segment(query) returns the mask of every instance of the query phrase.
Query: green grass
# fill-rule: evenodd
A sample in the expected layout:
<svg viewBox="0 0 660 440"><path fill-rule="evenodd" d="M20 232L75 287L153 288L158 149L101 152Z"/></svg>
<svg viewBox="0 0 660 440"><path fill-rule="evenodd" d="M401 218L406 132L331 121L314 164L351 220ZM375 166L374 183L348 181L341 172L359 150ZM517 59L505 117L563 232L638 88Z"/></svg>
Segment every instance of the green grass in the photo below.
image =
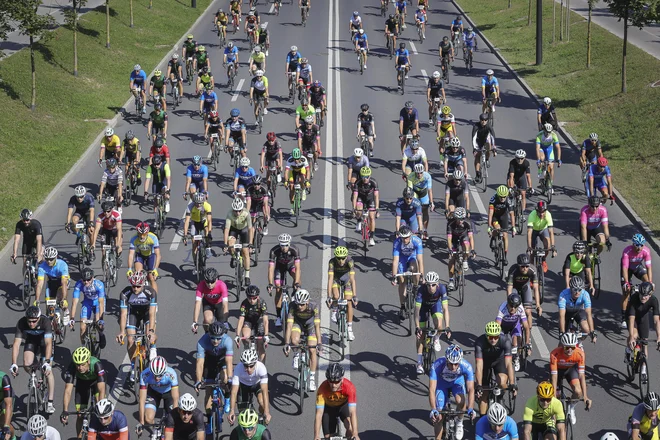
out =
<svg viewBox="0 0 660 440"><path fill-rule="evenodd" d="M73 32L63 28L56 29L49 40L39 45L36 54L37 90L37 108L35 112L29 110L31 91L30 63L29 50L24 50L0 62L0 107L2 113L0 127L0 243L4 243L13 235L14 225L22 208L36 209L53 187L71 167L129 97L128 88L129 76L133 66L138 62L148 74L207 7L211 0L198 0L196 9L190 8L187 0L159 0L154 2L154 9L148 10L148 0L134 0L134 28L129 28L129 1L111 2L111 49L105 48L105 7L81 16L78 36L79 76L73 77ZM56 217L48 221L57 223L64 214L63 206L61 211L42 213L42 217Z"/></svg>
<svg viewBox="0 0 660 440"><path fill-rule="evenodd" d="M599 26L592 24L592 44L591 69L586 69L587 37L587 21L573 12L571 19L570 42L559 42L559 17L557 16L556 42L552 45L552 0L544 0L543 25L544 50L542 66L535 66L535 14L531 26L527 27L527 1L515 1L511 9L507 9L508 0L458 0L460 5L509 63L526 81L538 95L551 97L557 109L558 118L565 123L564 127L579 143L592 132L598 133L613 174L613 183L658 237L660 232L660 180L656 178L660 169L660 147L658 143L660 112L660 88L651 88L650 84L660 79L660 61L628 43L627 72L627 94L621 94L621 76L622 40Z"/></svg>

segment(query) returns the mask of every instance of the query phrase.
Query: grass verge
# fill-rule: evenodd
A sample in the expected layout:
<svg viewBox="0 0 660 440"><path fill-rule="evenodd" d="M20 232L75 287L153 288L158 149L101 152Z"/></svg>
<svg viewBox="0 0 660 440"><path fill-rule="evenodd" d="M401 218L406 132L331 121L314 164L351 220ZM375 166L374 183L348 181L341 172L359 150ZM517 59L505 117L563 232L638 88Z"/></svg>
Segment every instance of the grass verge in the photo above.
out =
<svg viewBox="0 0 660 440"><path fill-rule="evenodd" d="M53 31L51 39L37 46L36 56L37 88L37 111L29 111L31 88L29 50L24 50L0 62L0 108L2 112L0 128L0 243L4 243L13 235L14 225L22 208L36 209L48 193L71 167L129 97L128 90L129 76L133 66L138 63L149 73L208 6L212 0L198 0L196 10L180 0L158 0L152 9L148 9L149 0L133 0L134 12L134 28L129 28L129 1L111 2L111 49L105 48L105 6L81 16L78 36L79 76L73 77L73 33L63 27ZM63 211L50 213L55 216L63 215Z"/></svg>
<svg viewBox="0 0 660 440"><path fill-rule="evenodd" d="M627 73L627 94L621 94L621 70L622 40L604 29L592 23L592 62L590 70L586 68L587 50L587 20L572 12L571 21L570 42L556 42L552 45L552 0L544 0L543 24L544 42L543 65L535 67L535 16L531 26L527 26L527 1L513 2L512 8L507 8L508 0L458 0L461 7L532 89L541 96L550 96L557 108L558 118L565 123L564 129L580 142L592 132L598 133L613 174L613 186L621 192L651 229L656 237L660 236L660 180L648 177L657 176L660 166L660 148L656 143L660 117L660 88L651 88L650 84L660 79L660 61L628 42ZM559 39L559 7L557 6L556 38Z"/></svg>

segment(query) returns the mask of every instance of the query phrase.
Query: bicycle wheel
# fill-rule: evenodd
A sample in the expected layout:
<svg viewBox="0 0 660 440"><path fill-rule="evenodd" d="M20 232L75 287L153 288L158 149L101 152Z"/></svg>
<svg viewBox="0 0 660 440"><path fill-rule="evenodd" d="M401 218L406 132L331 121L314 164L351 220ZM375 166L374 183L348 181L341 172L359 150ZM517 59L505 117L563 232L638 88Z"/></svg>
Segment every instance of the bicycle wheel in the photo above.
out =
<svg viewBox="0 0 660 440"><path fill-rule="evenodd" d="M598 299L600 295L601 289L600 280L601 282L600 271L600 262L595 261L595 257L592 261L592 275L594 290L594 299Z"/></svg>
<svg viewBox="0 0 660 440"><path fill-rule="evenodd" d="M298 222L300 211L301 197L302 199L301 192L303 190L298 190L294 196L294 215L295 219L294 224L297 228Z"/></svg>
<svg viewBox="0 0 660 440"><path fill-rule="evenodd" d="M507 397L506 401L505 406L509 414L511 415L515 413L516 405L516 396L514 396L513 392L509 390L508 392L507 390Z"/></svg>
<svg viewBox="0 0 660 440"><path fill-rule="evenodd" d="M99 333L95 326L91 331L90 336L90 350L93 356L97 358L101 358L101 351Z"/></svg>
<svg viewBox="0 0 660 440"><path fill-rule="evenodd" d="M498 262L500 278L504 279L505 281L505 273L504 256L505 256L503 239L500 239L499 243L498 244Z"/></svg>
<svg viewBox="0 0 660 440"><path fill-rule="evenodd" d="M550 173L546 171L545 181L544 179L544 184L546 191L546 195L548 200L548 204L550 204L552 200L553 194L553 190L550 178Z"/></svg>
<svg viewBox="0 0 660 440"><path fill-rule="evenodd" d="M405 93L405 70L402 70L400 74L401 76L401 95L404 95Z"/></svg>
<svg viewBox="0 0 660 440"><path fill-rule="evenodd" d="M237 297L240 298L241 290L243 281L242 272L243 267L242 262L242 258L240 259L237 258L236 261L235 277L236 293Z"/></svg>
<svg viewBox="0 0 660 440"><path fill-rule="evenodd" d="M481 172L483 188L483 192L486 192L488 188L488 169L486 165L486 163L485 152L482 152L481 159Z"/></svg>
<svg viewBox="0 0 660 440"><path fill-rule="evenodd" d="M220 440L222 436L222 414L220 405L218 405L213 412L213 440Z"/></svg>
<svg viewBox="0 0 660 440"><path fill-rule="evenodd" d="M109 297L110 290L113 277L112 271L111 270L109 261L107 261L107 258L104 258L103 265L103 281L105 290L105 294Z"/></svg>
<svg viewBox="0 0 660 440"><path fill-rule="evenodd" d="M414 308L415 306L414 301L412 281L406 286L406 313L408 318L408 322L409 326L408 327L409 333L411 336L414 332L415 323Z"/></svg>
<svg viewBox="0 0 660 440"><path fill-rule="evenodd" d="M23 284L22 295L21 299L22 299L23 310L27 310L30 305L30 297L31 299L33 289L32 284L32 279L31 274L29 270L27 270L24 277Z"/></svg>
<svg viewBox="0 0 660 440"><path fill-rule="evenodd" d="M341 356L341 360L345 360L346 338L346 315L342 312L338 321L338 328L340 339Z"/></svg>
<svg viewBox="0 0 660 440"><path fill-rule="evenodd" d="M462 306L464 302L465 288L465 281L464 274L462 268L460 270L458 281L458 290L459 296L458 300L459 306Z"/></svg>
<svg viewBox="0 0 660 440"><path fill-rule="evenodd" d="M545 277L541 263L537 265L537 270L539 277L539 289L540 303L543 304L544 300L544 299Z"/></svg>
<svg viewBox="0 0 660 440"><path fill-rule="evenodd" d="M27 421L34 415L39 414L38 408L37 393L36 384L33 386L29 386L28 396L27 409ZM32 382L33 378L30 378L29 381Z"/></svg>
<svg viewBox="0 0 660 440"><path fill-rule="evenodd" d="M642 351L640 351L637 371L639 391L640 393L640 399L643 400L645 396L649 393L650 385L649 371L647 361Z"/></svg>
<svg viewBox="0 0 660 440"><path fill-rule="evenodd" d="M304 402L306 387L307 383L305 375L306 367L306 363L302 359L302 355L299 361L299 365L298 372L299 370L298 379L299 402L300 410L299 414L303 413Z"/></svg>
<svg viewBox="0 0 660 440"><path fill-rule="evenodd" d="M565 424L566 430L566 436L567 440L573 440L573 424L569 421L571 420L567 420ZM569 414L566 411L567 408L565 408L565 414ZM569 419L569 418L567 415L567 419Z"/></svg>
<svg viewBox="0 0 660 440"><path fill-rule="evenodd" d="M520 371L526 371L526 367L528 355L528 351L520 346L523 345L527 339L527 328L523 326L522 327L522 331L521 344L519 344L518 351L519 358L520 362Z"/></svg>

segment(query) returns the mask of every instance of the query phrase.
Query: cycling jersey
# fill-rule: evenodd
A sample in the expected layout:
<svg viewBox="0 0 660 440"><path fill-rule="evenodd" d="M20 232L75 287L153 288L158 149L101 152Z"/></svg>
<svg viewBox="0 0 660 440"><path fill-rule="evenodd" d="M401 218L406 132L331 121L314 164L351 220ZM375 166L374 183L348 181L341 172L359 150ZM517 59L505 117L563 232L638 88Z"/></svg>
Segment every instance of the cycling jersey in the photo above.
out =
<svg viewBox="0 0 660 440"><path fill-rule="evenodd" d="M563 423L565 420L565 414L561 401L555 397L552 397L549 405L545 408L541 406L538 401L538 396L534 395L527 400L524 411L523 418L523 424L547 424L554 425L553 420L557 423Z"/></svg>
<svg viewBox="0 0 660 440"><path fill-rule="evenodd" d="M421 204L418 199L414 198L408 204L403 198L399 198L396 203L395 209L396 209L395 213L397 217L400 217L409 221L412 221L416 223L416 216L422 216L422 211Z"/></svg>
<svg viewBox="0 0 660 440"><path fill-rule="evenodd" d="M87 382L98 382L102 383L106 382L105 371L102 364L98 358L92 356L89 361L89 368L85 373L81 373L74 362L70 362L64 374L65 383L72 384L76 381L76 379Z"/></svg>
<svg viewBox="0 0 660 440"><path fill-rule="evenodd" d="M251 217L249 213L246 209L243 209L237 216L232 209L229 211L226 217L226 221L225 228L231 228L237 230L242 230L246 228L253 228Z"/></svg>
<svg viewBox="0 0 660 440"><path fill-rule="evenodd" d="M361 17L360 16L354 17L356 16L351 16L351 18L349 21L349 23L355 27L357 29L361 25L362 21Z"/></svg>
<svg viewBox="0 0 660 440"><path fill-rule="evenodd" d="M553 222L551 213L549 211L545 211L545 215L541 218L538 214L536 210L532 210L528 217L528 220L527 224L528 228L533 228L534 231L541 231L553 227Z"/></svg>
<svg viewBox="0 0 660 440"><path fill-rule="evenodd" d="M200 96L199 100L204 102L205 107L211 107L218 99L216 93L212 91L205 90Z"/></svg>
<svg viewBox="0 0 660 440"><path fill-rule="evenodd" d="M153 232L149 232L144 240L141 240L138 234L137 234L131 239L129 249L134 250L138 253L145 257L149 257L153 253L160 247L158 238Z"/></svg>
<svg viewBox="0 0 660 440"><path fill-rule="evenodd" d="M580 259L577 258L575 253L572 252L567 255L563 266L562 271L569 269L571 274L580 274L585 268L591 268L591 260L587 254L583 254L583 257Z"/></svg>
<svg viewBox="0 0 660 440"><path fill-rule="evenodd" d="M452 242L452 237L460 237L465 240L469 237L473 235L472 226L469 221L463 221L453 218L452 220L447 222L446 232L448 237L448 242Z"/></svg>
<svg viewBox="0 0 660 440"><path fill-rule="evenodd" d="M160 76L152 76L150 80L150 85L153 86L155 90L162 90L165 84L166 79L167 80L165 76L161 74Z"/></svg>
<svg viewBox="0 0 660 440"><path fill-rule="evenodd" d="M344 261L344 265L340 265L335 256L333 258L329 260L328 267L328 274L333 274L335 281L341 278L347 274L354 275L354 262L352 258L348 256Z"/></svg>
<svg viewBox="0 0 660 440"><path fill-rule="evenodd" d="M144 70L140 70L139 72L132 71L130 75L130 80L133 81L133 85L136 87L142 87L146 81L147 80L147 76Z"/></svg>
<svg viewBox="0 0 660 440"><path fill-rule="evenodd" d="M396 50L395 56L397 60L397 65L407 64L410 57L409 51L406 49L400 49L400 48Z"/></svg>
<svg viewBox="0 0 660 440"><path fill-rule="evenodd" d="M427 157L424 148L420 147L416 150L414 150L408 145L403 152L403 159L407 159L408 163L406 165L412 168L417 163L422 163Z"/></svg>
<svg viewBox="0 0 660 440"><path fill-rule="evenodd" d="M465 31L463 35L463 40L466 47L471 48L476 45L477 39L477 35L473 32L469 32ZM497 81L495 78L495 85L497 85Z"/></svg>
<svg viewBox="0 0 660 440"><path fill-rule="evenodd" d="M238 167L235 172L234 179L238 179L238 185L241 186L246 187L251 183L252 179L256 174L255 168L250 167L246 170L242 167Z"/></svg>
<svg viewBox="0 0 660 440"><path fill-rule="evenodd" d="M419 178L413 170L407 177L407 186L413 189L415 197L418 198L422 205L429 205L431 202L429 195L429 191L432 190L432 184L433 186L431 175L427 172L423 172Z"/></svg>
<svg viewBox="0 0 660 440"><path fill-rule="evenodd" d="M651 266L651 253L647 247L643 246L640 251L637 251L633 245L631 245L626 247L623 251L621 261L623 269L635 268L638 265L644 263L645 266Z"/></svg>
<svg viewBox="0 0 660 440"><path fill-rule="evenodd" d="M227 334L222 335L220 342L217 346L213 345L210 335L206 333L198 340L197 347L197 352L196 359L204 359L206 356L220 360L233 357L233 342L230 336Z"/></svg>
<svg viewBox="0 0 660 440"><path fill-rule="evenodd" d="M223 128L223 124L222 120L218 117L214 118L209 117L206 124L208 127L208 134L210 135L215 134L219 134ZM207 168L205 167L207 166L203 165L200 167Z"/></svg>
<svg viewBox="0 0 660 440"><path fill-rule="evenodd" d="M389 17L386 21L386 26L388 30L388 31L392 33L396 31L398 23L397 23L396 19L389 19Z"/></svg>
<svg viewBox="0 0 660 440"><path fill-rule="evenodd" d="M326 91L325 88L321 87L315 88L317 87L311 87L309 91L310 95L310 104L316 107L320 105L326 95Z"/></svg>
<svg viewBox="0 0 660 440"><path fill-rule="evenodd" d="M89 425L88 440L96 440L97 435L102 440L129 440L129 433L127 420L125 415L119 410L115 409L112 415L112 419L110 423L106 425L102 424L97 416L92 416Z"/></svg>
<svg viewBox="0 0 660 440"><path fill-rule="evenodd" d="M510 416L507 416L501 432L495 433L492 429L489 421L488 420L488 416L482 416L476 424L475 431L475 440L515 440L519 439L517 424Z"/></svg>
<svg viewBox="0 0 660 440"><path fill-rule="evenodd" d="M500 305L496 319L497 322L501 324L502 329L503 333L509 333L514 327L518 327L522 323L527 323L527 317L523 305L519 305L515 310L513 314L510 313L509 308L507 301L505 301Z"/></svg>
<svg viewBox="0 0 660 440"><path fill-rule="evenodd" d="M168 117L167 113L163 110L159 111L155 110L150 113L150 119L155 127L163 127L164 123L168 121Z"/></svg>
<svg viewBox="0 0 660 440"><path fill-rule="evenodd" d="M234 63L238 54L238 47L235 46L231 48L225 46L224 52L223 52L226 57L227 64L228 63Z"/></svg>
<svg viewBox="0 0 660 440"><path fill-rule="evenodd" d="M494 346L490 344L485 334L483 334L476 339L475 344L475 359L483 359L484 365L490 365L497 360L502 358L511 357L512 342L509 336L501 333L497 343Z"/></svg>
<svg viewBox="0 0 660 440"><path fill-rule="evenodd" d="M232 378L232 386L243 385L251 387L257 384L268 384L268 374L266 366L261 361L257 361L251 373L248 372L242 362L238 364L234 370L234 374Z"/></svg>
<svg viewBox="0 0 660 440"><path fill-rule="evenodd" d="M405 130L406 126L413 126L416 121L417 123L418 119L418 112L416 108L413 108L411 113L406 108L402 108L400 112L399 119L400 122L403 121L404 129ZM406 132L404 131L404 135Z"/></svg>
<svg viewBox="0 0 660 440"><path fill-rule="evenodd" d="M100 213L96 220L96 224L100 224L102 229L108 231L115 231L121 228L122 218L120 213L115 209L108 213L104 212Z"/></svg>
<svg viewBox="0 0 660 440"><path fill-rule="evenodd" d="M165 421L165 433L173 433L173 440L188 440L196 438L197 433L205 431L205 419L204 414L199 408L194 408L189 422L184 422L181 417L181 413L177 410L168 412Z"/></svg>
<svg viewBox="0 0 660 440"><path fill-rule="evenodd" d="M361 199L365 200L370 199L376 195L374 194L379 192L378 185L377 181L371 177L366 183L363 179L357 181L354 187L354 195L356 195Z"/></svg>
<svg viewBox="0 0 660 440"><path fill-rule="evenodd" d="M644 403L639 403L634 409L628 421L628 432L630 436L632 433L632 429L638 429L643 440L649 439L654 440L657 436L657 430L660 423L660 418L657 411L653 411L653 417L648 417L647 412L644 406ZM652 437L654 434L654 429L656 437Z"/></svg>
<svg viewBox="0 0 660 440"><path fill-rule="evenodd" d="M441 40L439 44L439 50L442 55L443 56L447 56L453 48L453 43L452 45L451 41L447 41Z"/></svg>
<svg viewBox="0 0 660 440"><path fill-rule="evenodd" d="M212 72L208 71L207 73L199 75L198 77L201 83L205 85L210 83L213 77L213 76Z"/></svg>
<svg viewBox="0 0 660 440"><path fill-rule="evenodd" d="M493 219L498 218L505 214L508 214L512 209L512 202L509 197L500 198L498 195L493 195L489 202L489 211L493 211Z"/></svg>
<svg viewBox="0 0 660 440"><path fill-rule="evenodd" d="M146 174L146 178L153 178L153 185L164 184L167 178L171 177L171 173L169 165L167 162L161 162L161 164L157 165L153 163L147 167Z"/></svg>
<svg viewBox="0 0 660 440"><path fill-rule="evenodd" d="M309 80L312 74L312 68L311 64L307 64L304 68L302 65L298 65L297 70L298 73L300 77L306 80Z"/></svg>
<svg viewBox="0 0 660 440"><path fill-rule="evenodd" d="M134 291L131 287L128 287L121 292L120 297L120 309L130 309L129 313L133 315L140 315L148 317L150 307L157 307L157 294L155 290L149 286L145 286L138 291ZM135 328L135 326L129 324L126 328Z"/></svg>
<svg viewBox="0 0 660 440"><path fill-rule="evenodd" d="M590 166L587 177L594 180L594 185L597 189L607 185L607 178L611 178L611 172L609 166L602 167L602 171L600 166L596 164Z"/></svg>
<svg viewBox="0 0 660 440"><path fill-rule="evenodd" d="M279 155L282 150L280 142L276 140L275 142L271 143L267 141L263 144L262 151L266 156L270 160L275 160Z"/></svg>
<svg viewBox="0 0 660 440"><path fill-rule="evenodd" d="M286 59L286 63L288 64L288 68L289 72L296 71L299 65L300 60L302 59L302 55L298 52L293 53L288 51Z"/></svg>
<svg viewBox="0 0 660 440"><path fill-rule="evenodd" d="M577 366L579 374L584 374L585 370L585 352L580 348L576 346L570 355L566 354L563 347L560 346L551 351L550 358L550 370L552 375L557 375L558 370L566 370L572 367Z"/></svg>
<svg viewBox="0 0 660 440"><path fill-rule="evenodd" d="M582 226L586 226L587 230L595 229L603 225L608 224L608 214L607 210L605 206L601 205L594 210L590 206L586 205L581 209L580 218L580 223Z"/></svg>
<svg viewBox="0 0 660 440"><path fill-rule="evenodd" d="M185 51L187 57L192 57L196 51L197 47L197 42L194 40L186 40L183 44Z"/></svg>
<svg viewBox="0 0 660 440"><path fill-rule="evenodd" d="M481 84L482 88L486 88L488 90L495 89L495 87L499 87L499 84L497 78L493 76L490 80L487 75L482 78Z"/></svg>
<svg viewBox="0 0 660 440"><path fill-rule="evenodd" d="M559 144L558 135L553 131L547 134L542 130L537 135L535 143L543 149L547 149L551 147Z"/></svg>
<svg viewBox="0 0 660 440"><path fill-rule="evenodd" d="M314 116L316 112L315 108L313 106L309 105L307 106L307 110L303 109L302 105L299 105L296 109L296 115L301 119L299 120L303 120L308 116Z"/></svg>
<svg viewBox="0 0 660 440"><path fill-rule="evenodd" d="M167 145L163 145L161 148L157 148L154 146L151 147L149 157L151 158L157 155L158 155L166 159L170 158L169 148Z"/></svg>
<svg viewBox="0 0 660 440"><path fill-rule="evenodd" d="M38 266L37 275L38 280L43 280L46 276L50 280L66 279L70 278L69 273L68 267L67 263L60 259L57 259L54 265L50 266L45 260Z"/></svg>
<svg viewBox="0 0 660 440"><path fill-rule="evenodd" d="M247 187L247 195L246 200L251 200L252 202L250 208L253 213L253 208L259 206L264 200L268 198L269 194L269 190L264 181L262 181L259 185L251 184Z"/></svg>
<svg viewBox="0 0 660 440"><path fill-rule="evenodd" d="M269 265L273 265L276 264L286 266L300 262L300 256L297 248L289 245L285 252L280 245L276 245L270 250L269 257Z"/></svg>
<svg viewBox="0 0 660 440"><path fill-rule="evenodd" d="M309 166L309 165L306 157L302 156L301 159L297 160L293 159L294 158L290 156L287 160L285 165L285 169L287 170L291 170L296 173L301 171L302 169L310 167Z"/></svg>
<svg viewBox="0 0 660 440"><path fill-rule="evenodd" d="M445 195L449 195L449 204L455 206L465 207L465 198L469 193L468 185L466 179L461 179L459 182L454 179L450 179L445 185Z"/></svg>
<svg viewBox="0 0 660 440"><path fill-rule="evenodd" d="M232 430L229 440L271 440L271 434L269 430L263 424L258 424L254 433L249 439L240 426L237 427Z"/></svg>
<svg viewBox="0 0 660 440"><path fill-rule="evenodd" d="M34 250L36 252L37 236L43 236L41 223L38 220L32 219L27 223L20 219L15 226L15 235L23 235L23 247L22 252L24 255L29 254Z"/></svg>
<svg viewBox="0 0 660 440"><path fill-rule="evenodd" d="M45 436L40 438L43 440L61 440L61 437L57 429L51 426L47 426L46 429ZM25 432L21 435L20 440L35 440L37 437L32 436L29 432ZM14 439L17 437L13 437Z"/></svg>
<svg viewBox="0 0 660 440"><path fill-rule="evenodd" d="M425 12L419 9L417 9L415 15L415 19L423 23L425 22Z"/></svg>
<svg viewBox="0 0 660 440"><path fill-rule="evenodd" d="M267 303L259 298L253 305L248 299L243 300L240 306L239 313L239 317L243 317L246 322L257 323L262 317L266 316L267 312Z"/></svg>
<svg viewBox="0 0 660 440"><path fill-rule="evenodd" d="M459 362L457 369L452 370L447 367L447 360L445 357L441 357L434 362L429 374L429 380L434 380L440 382L437 387L446 387L447 384L452 383L462 378L464 382L474 381L474 371L472 366L467 360L463 359Z"/></svg>
<svg viewBox="0 0 660 440"><path fill-rule="evenodd" d="M110 186L116 187L123 182L123 171L120 167L116 167L114 172L110 171L109 169L105 169L102 176L101 182L106 184Z"/></svg>
<svg viewBox="0 0 660 440"><path fill-rule="evenodd" d="M395 4L395 8L400 12L403 12L406 7L407 3L406 1L397 0Z"/></svg>
<svg viewBox="0 0 660 440"><path fill-rule="evenodd" d="M82 279L76 282L73 293L73 298L78 300L81 296L81 292L83 295L83 302L86 302L96 307L99 303L99 299L105 298L105 289L104 284L101 280L94 279L91 285L88 286Z"/></svg>
<svg viewBox="0 0 660 440"><path fill-rule="evenodd" d="M526 274L522 272L520 268L516 263L510 267L506 280L508 285L511 285L518 290L519 290L524 286L530 283L534 284L537 283L537 275L536 270L533 266L529 266Z"/></svg>
<svg viewBox="0 0 660 440"><path fill-rule="evenodd" d="M104 136L101 142L101 145L107 150L111 152L113 152L121 150L121 148L122 144L120 138L116 135L112 135L109 141L107 136Z"/></svg>
<svg viewBox="0 0 660 440"><path fill-rule="evenodd" d="M355 387L351 381L345 378L344 377L338 390L333 392L329 383L327 380L321 384L317 391L316 402L316 409L324 409L326 405L330 407L338 407L348 403L349 407L356 407L356 391Z"/></svg>
<svg viewBox="0 0 660 440"><path fill-rule="evenodd" d="M561 291L558 301L558 305L560 310L566 310L569 312L573 312L582 309L587 309L591 308L591 299L589 294L586 290L582 289L577 299L574 299L572 295L571 289L569 288Z"/></svg>
<svg viewBox="0 0 660 440"><path fill-rule="evenodd" d="M586 139L581 146L581 151L585 152L586 157L593 163L596 160L598 151L601 151L601 146L600 141L596 141L596 145L592 145L591 139Z"/></svg>
<svg viewBox="0 0 660 440"><path fill-rule="evenodd" d="M456 150L453 148L449 148L445 153L445 159L448 164L448 172L452 172L456 167L460 167L463 163L463 159L466 158L466 152L464 148L460 147L460 148Z"/></svg>
<svg viewBox="0 0 660 440"><path fill-rule="evenodd" d="M265 75L260 78L256 76L252 78L250 86L252 88L259 92L265 92L268 88L268 79Z"/></svg>
<svg viewBox="0 0 660 440"><path fill-rule="evenodd" d="M368 39L366 32L361 34L357 33L354 38L354 42L361 48L366 48Z"/></svg>
<svg viewBox="0 0 660 440"><path fill-rule="evenodd" d="M348 168L353 170L354 178L356 173L359 176L360 169L363 167L369 167L369 160L367 156L363 155L358 161L354 155L348 158L347 164Z"/></svg>
<svg viewBox="0 0 660 440"><path fill-rule="evenodd" d="M394 241L393 248L392 257L399 257L400 262L409 261L423 255L423 244L422 239L417 236L412 236L406 245L403 238L399 237Z"/></svg>
<svg viewBox="0 0 660 440"><path fill-rule="evenodd" d="M186 172L186 177L191 179L191 182L199 186L203 181L204 179L208 179L208 167L203 164L197 168L193 165L188 165Z"/></svg>
<svg viewBox="0 0 660 440"><path fill-rule="evenodd" d="M246 129L245 120L241 117L235 118L231 117L225 120L225 128L229 130L232 134L239 133Z"/></svg>
<svg viewBox="0 0 660 440"><path fill-rule="evenodd" d="M369 126L370 125L374 122L374 118L372 113L368 112L365 114L363 111L359 112L356 119L359 124L363 127Z"/></svg>
<svg viewBox="0 0 660 440"><path fill-rule="evenodd" d="M150 367L143 371L140 376L140 388L141 390L149 388L158 393L163 394L169 392L173 388L178 387L178 378L174 369L168 366L164 374L157 380ZM200 354L198 349L197 357L199 358Z"/></svg>
<svg viewBox="0 0 660 440"><path fill-rule="evenodd" d="M52 339L52 324L50 318L42 314L33 329L27 321L27 317L24 316L18 320L15 332L15 338L24 340L28 338L35 338Z"/></svg>
<svg viewBox="0 0 660 440"><path fill-rule="evenodd" d="M207 281L202 281L197 285L196 294L196 301L202 301L203 298L207 303L212 304L217 304L221 302L228 303L228 290L226 284L222 280L218 279L214 284L212 290L208 285Z"/></svg>
<svg viewBox="0 0 660 440"><path fill-rule="evenodd" d="M530 174L530 162L526 159L520 164L517 159L512 159L509 164L508 174L513 174L514 183L518 183L521 179L523 177ZM524 189L526 189L526 179L524 179L525 184Z"/></svg>
<svg viewBox="0 0 660 440"><path fill-rule="evenodd" d="M483 126L479 121L473 125L472 133L471 135L473 142L473 147L481 149L480 148L487 142L491 143L491 147L494 147L495 141L495 134L493 128L487 124ZM511 173L511 164L508 172ZM510 164L517 161L512 160ZM527 162L527 166L530 167L527 161L523 162Z"/></svg>
<svg viewBox="0 0 660 440"><path fill-rule="evenodd" d="M435 292L431 292L429 288L427 283L418 287L415 300L417 307L426 306L432 305L437 303L444 304L448 304L448 296L446 286L442 284L438 284Z"/></svg>

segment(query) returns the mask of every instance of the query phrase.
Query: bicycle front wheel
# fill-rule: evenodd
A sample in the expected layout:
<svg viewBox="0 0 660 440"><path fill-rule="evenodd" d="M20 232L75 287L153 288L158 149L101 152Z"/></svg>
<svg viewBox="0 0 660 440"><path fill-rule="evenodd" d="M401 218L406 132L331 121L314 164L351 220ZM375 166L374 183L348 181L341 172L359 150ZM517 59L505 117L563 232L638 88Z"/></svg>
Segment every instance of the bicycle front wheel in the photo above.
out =
<svg viewBox="0 0 660 440"><path fill-rule="evenodd" d="M465 288L465 281L464 274L461 267L461 271L458 278L458 290L459 296L458 300L459 306L462 306L464 302Z"/></svg>
<svg viewBox="0 0 660 440"><path fill-rule="evenodd" d="M638 363L638 383L640 395L640 399L643 400L645 396L649 393L650 387L650 383L648 365L646 359L640 351L640 359Z"/></svg>
<svg viewBox="0 0 660 440"><path fill-rule="evenodd" d="M592 269L592 273L594 292L594 298L597 299L599 298L601 290L601 282L600 267L600 263L598 262L594 262L593 265Z"/></svg>
<svg viewBox="0 0 660 440"><path fill-rule="evenodd" d="M307 379L305 373L307 368L304 362L300 358L299 365L298 385L299 395L299 414L303 414L304 401L307 383Z"/></svg>
<svg viewBox="0 0 660 440"><path fill-rule="evenodd" d="M23 282L22 296L22 300L23 310L27 310L30 305L30 299L32 295L32 289L33 291L32 282L32 278L30 272L26 271Z"/></svg>

